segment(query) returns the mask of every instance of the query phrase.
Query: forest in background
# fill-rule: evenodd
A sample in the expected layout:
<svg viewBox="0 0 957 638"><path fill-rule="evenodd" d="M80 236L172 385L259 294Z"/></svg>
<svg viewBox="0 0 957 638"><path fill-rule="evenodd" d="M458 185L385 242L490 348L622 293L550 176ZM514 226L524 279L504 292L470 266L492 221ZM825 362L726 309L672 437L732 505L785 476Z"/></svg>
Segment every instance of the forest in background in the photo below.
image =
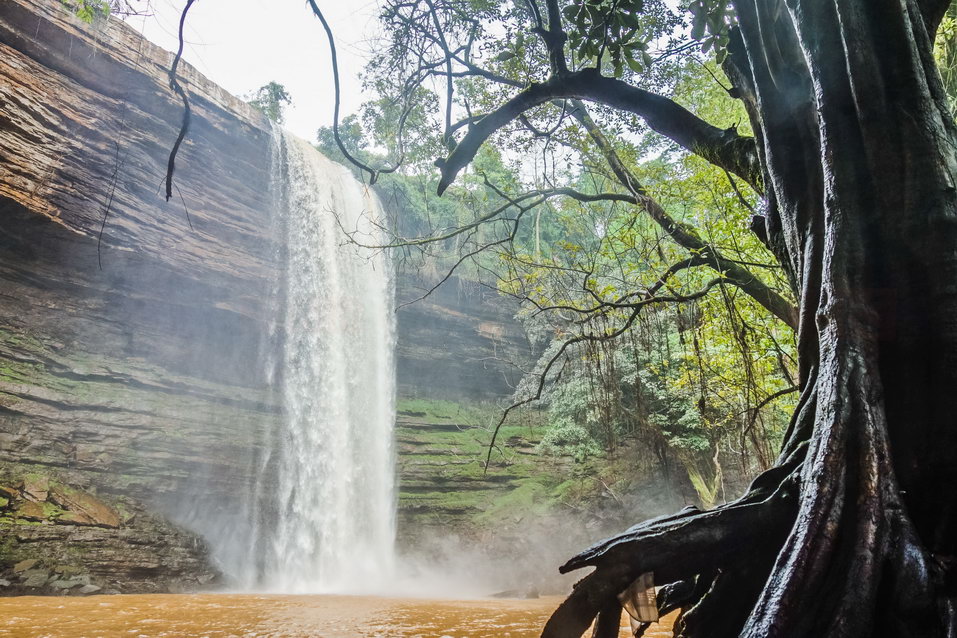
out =
<svg viewBox="0 0 957 638"><path fill-rule="evenodd" d="M585 128L482 149L468 173L441 197L435 195L438 176L430 162L442 142L426 131L441 129L436 122L410 123L408 114L405 127L415 127L415 144L400 170L380 176L375 188L391 213L399 267L420 274L428 290L450 274L494 289L521 302L520 320L542 356L514 396L519 402L535 394L545 366L568 341L584 335L616 332L627 319L624 311L587 312L597 301L662 292L620 335L568 345L550 369L540 398L524 407L544 412L541 453L569 456L580 462L617 459L620 446L643 449L639 463L656 466L668 480L692 489L700 505L710 507L739 493L753 477L771 465L797 398L794 331L733 284L725 282L697 255L702 249L719 251L724 260L743 266L784 299L791 295L776 259L748 228L759 198L734 178L649 130L640 136L616 136L614 151L673 221L701 243L697 249L676 242L660 219L636 211L633 203L602 194L621 195ZM742 107L728 96L720 67L700 55L665 55L656 65L656 87L729 127L748 125ZM348 152L369 165L386 162L382 150L397 145L397 114L385 99L343 120L338 133ZM349 166L328 127L318 131L318 148ZM550 195L554 184L571 182L582 196Z"/></svg>

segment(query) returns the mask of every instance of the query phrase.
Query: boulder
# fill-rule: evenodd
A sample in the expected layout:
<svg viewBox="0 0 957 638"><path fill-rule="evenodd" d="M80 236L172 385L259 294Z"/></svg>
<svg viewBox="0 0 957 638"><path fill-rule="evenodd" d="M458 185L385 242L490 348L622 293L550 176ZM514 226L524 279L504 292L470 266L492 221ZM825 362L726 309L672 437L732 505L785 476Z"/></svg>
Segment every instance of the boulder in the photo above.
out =
<svg viewBox="0 0 957 638"><path fill-rule="evenodd" d="M120 519L116 512L90 494L82 491L56 485L48 494L51 501L67 511L57 519L58 523L116 528L120 527Z"/></svg>
<svg viewBox="0 0 957 638"><path fill-rule="evenodd" d="M53 568L53 572L66 579L85 579L84 584L88 584L88 576L84 574L84 568L77 565L58 565Z"/></svg>
<svg viewBox="0 0 957 638"><path fill-rule="evenodd" d="M78 591L80 594L87 595L95 593L101 591L102 587L90 584L87 584L80 588Z"/></svg>
<svg viewBox="0 0 957 638"><path fill-rule="evenodd" d="M39 561L36 559L27 559L20 561L13 566L13 571L16 573L20 573L29 570L35 566Z"/></svg>
<svg viewBox="0 0 957 638"><path fill-rule="evenodd" d="M36 588L43 587L49 579L50 575L49 571L44 569L33 569L25 572L21 575L22 585L26 587Z"/></svg>
<svg viewBox="0 0 957 638"><path fill-rule="evenodd" d="M25 499L38 503L46 502L50 487L50 481L48 477L41 475L28 475L23 481L21 492Z"/></svg>

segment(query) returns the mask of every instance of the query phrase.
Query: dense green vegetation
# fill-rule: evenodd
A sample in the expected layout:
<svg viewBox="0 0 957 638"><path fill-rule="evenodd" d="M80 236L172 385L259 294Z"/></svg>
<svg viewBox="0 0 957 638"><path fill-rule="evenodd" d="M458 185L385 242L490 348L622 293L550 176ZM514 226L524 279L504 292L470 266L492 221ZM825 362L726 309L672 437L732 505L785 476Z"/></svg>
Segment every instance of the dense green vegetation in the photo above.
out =
<svg viewBox="0 0 957 638"><path fill-rule="evenodd" d="M602 151L582 126L571 125L545 142L513 135L499 146L481 146L470 170L441 197L434 194L440 177L426 161L443 148L435 121L429 126L422 107L406 120L403 145L407 161L398 172L378 175L377 190L393 215L394 243L399 261L436 284L448 272L487 283L523 302L520 317L545 356L515 397L518 402L534 397L545 367L551 366L536 405L548 413L539 451L579 459L610 457L623 442L655 450L647 462L683 467L702 504L714 505L772 463L796 399L794 332L735 284L730 274L715 271L701 253L674 241L660 222L625 200L602 198L602 194L625 194L602 165ZM770 250L748 229L758 198L744 184L699 158L682 151L653 132L616 140L615 152L666 213L726 259L742 265L784 299L791 296L788 283ZM705 59L663 60L656 82L721 125L747 127L746 113L727 96L721 69ZM340 139L349 153L369 165L385 165L382 150L399 153L396 109L385 99L366 105L362 118L349 115L339 126ZM317 134L320 150L347 164L329 127ZM630 309L613 307L617 300L642 295L652 298L646 309L631 319ZM558 180L573 185L568 195L548 186ZM386 83L385 71L372 73L369 81ZM516 61L500 55L505 66Z"/></svg>
<svg viewBox="0 0 957 638"><path fill-rule="evenodd" d="M134 15L148 13L150 9L150 0L60 0L62 4L74 11L79 18L87 22L103 19L111 15Z"/></svg>
<svg viewBox="0 0 957 638"><path fill-rule="evenodd" d="M494 538L523 525L541 525L541 521L570 514L582 521L606 520L603 530L610 532L633 516L636 507L650 515L660 514L683 500L651 461L654 456L642 447L624 442L614 453L575 458L569 445L550 450L542 438L552 431L542 427L544 413L528 410L502 427L489 472L484 468L491 426L502 411L496 404L424 399L399 399L396 431L399 485L398 499L401 545L413 548L432 532L438 536L453 533L461 536Z"/></svg>
<svg viewBox="0 0 957 638"><path fill-rule="evenodd" d="M724 499L716 488L730 453L742 457L742 472L764 470L741 495L706 511L688 510L643 524L568 561L563 570L595 567L546 624L543 637L574 638L597 619L594 637L618 635L620 615L617 595L645 573L664 588L658 611L680 609L679 636L792 636L951 635L957 625L953 602L957 529L953 495L940 499L940 487L955 480L957 440L952 424L957 353L954 167L957 129L945 89L953 85L951 0L879 2L800 0L696 0L676 5L658 0L615 0L500 2L493 0L386 0L381 11L385 34L366 81L381 97L365 111L363 126L388 159L366 161L360 168L373 182L394 171L421 175L434 158L438 194L480 196L455 227L429 228L425 238L397 237L392 246L407 249L454 239L460 254L506 293L520 297L547 346L544 359L516 401L545 404L551 412L546 444L575 450L579 458L612 453L622 437L641 432L681 459L705 506ZM480 163L489 156L501 159L509 179L486 178ZM789 399L801 394L785 426Z"/></svg>
<svg viewBox="0 0 957 638"><path fill-rule="evenodd" d="M274 81L272 81L246 96L247 101L251 106L264 113L271 121L281 124L284 120L284 108L292 103L292 99L284 86Z"/></svg>

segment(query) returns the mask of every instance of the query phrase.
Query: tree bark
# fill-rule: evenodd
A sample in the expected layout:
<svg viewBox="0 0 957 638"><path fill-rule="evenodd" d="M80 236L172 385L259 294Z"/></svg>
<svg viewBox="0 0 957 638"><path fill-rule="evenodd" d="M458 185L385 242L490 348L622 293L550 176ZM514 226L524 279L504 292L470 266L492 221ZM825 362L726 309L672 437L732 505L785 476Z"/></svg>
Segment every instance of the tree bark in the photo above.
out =
<svg viewBox="0 0 957 638"><path fill-rule="evenodd" d="M546 626L543 636L571 636L609 601L606 595L653 564L660 585L720 571L705 594L682 607L679 635L773 637L957 636L957 576L954 564L957 546L957 135L932 56L932 39L941 4L914 0L736 0L739 31L733 39L729 65L753 120L769 206L767 225L770 239L800 292L799 331L802 397L778 462L743 499L709 512L692 513L618 536L571 560L565 568L596 567ZM765 539L743 556L724 552L731 537L752 538L747 519L716 526L724 514L775 504ZM761 502L753 499L770 485L780 486Z"/></svg>

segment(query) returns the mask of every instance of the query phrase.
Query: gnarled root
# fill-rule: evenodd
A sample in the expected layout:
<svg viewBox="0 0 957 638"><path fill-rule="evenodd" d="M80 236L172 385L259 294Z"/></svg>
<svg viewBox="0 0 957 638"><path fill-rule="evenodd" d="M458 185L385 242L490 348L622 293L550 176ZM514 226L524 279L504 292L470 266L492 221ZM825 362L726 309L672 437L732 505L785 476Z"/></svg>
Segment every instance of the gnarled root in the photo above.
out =
<svg viewBox="0 0 957 638"><path fill-rule="evenodd" d="M954 573L948 558L935 555L919 536L901 496L891 455L881 391L867 342L848 345L834 337L835 347L822 354L820 373L809 388L797 413L785 450L790 456L757 479L745 497L707 512L690 510L644 523L588 549L562 566L561 572L595 566L547 622L542 638L579 638L601 611L603 629L617 595L642 573L653 572L656 585L670 585L658 607L677 606L683 611L675 627L677 636L688 638L804 638L853 638L889 635L933 638L955 636Z"/></svg>
<svg viewBox="0 0 957 638"><path fill-rule="evenodd" d="M616 628L621 614L616 596L642 573L654 571L656 584L670 584L669 592L659 600L659 610L666 613L701 596L701 584L708 585L719 571L732 570L738 561L762 549L772 552L767 562L773 561L775 541L780 544L790 528L795 508L793 484L786 481L772 492L757 482L747 496L736 502L705 512L690 508L675 515L652 520L596 545L573 558L560 568L563 573L592 565L597 569L577 583L572 593L551 617L543 632L543 638L577 638L585 632L597 615L602 614L598 629L612 622L606 618L614 616ZM695 585L678 585L679 581L689 581Z"/></svg>

